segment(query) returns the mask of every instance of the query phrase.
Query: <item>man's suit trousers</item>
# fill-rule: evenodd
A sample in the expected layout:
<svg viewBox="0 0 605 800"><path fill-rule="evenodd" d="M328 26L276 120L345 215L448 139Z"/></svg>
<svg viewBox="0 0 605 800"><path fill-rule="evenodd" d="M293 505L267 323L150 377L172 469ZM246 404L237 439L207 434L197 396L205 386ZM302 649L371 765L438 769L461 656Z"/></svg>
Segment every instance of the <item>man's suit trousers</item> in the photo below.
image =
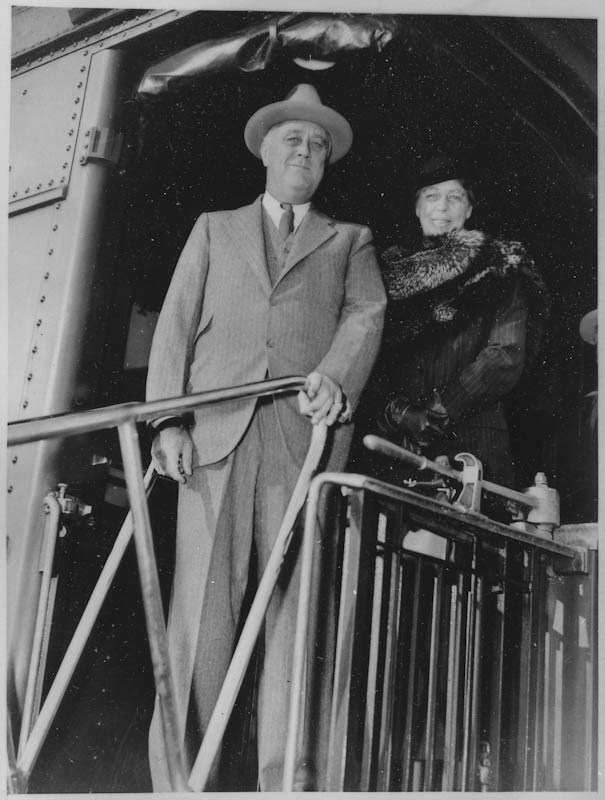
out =
<svg viewBox="0 0 605 800"><path fill-rule="evenodd" d="M267 562L300 469L291 456L277 420L274 403L281 400L268 398L259 401L250 426L234 452L218 463L196 469L179 490L175 573L169 614L168 633L178 708L185 733L185 752L192 765L216 701L233 651L240 612L247 584L252 540L254 535L260 576ZM268 610L264 633L264 655L259 684L258 725L259 788L264 791L281 790L288 712L299 576L299 567L286 563ZM157 703L150 732L150 759L154 791L165 791L169 789Z"/></svg>

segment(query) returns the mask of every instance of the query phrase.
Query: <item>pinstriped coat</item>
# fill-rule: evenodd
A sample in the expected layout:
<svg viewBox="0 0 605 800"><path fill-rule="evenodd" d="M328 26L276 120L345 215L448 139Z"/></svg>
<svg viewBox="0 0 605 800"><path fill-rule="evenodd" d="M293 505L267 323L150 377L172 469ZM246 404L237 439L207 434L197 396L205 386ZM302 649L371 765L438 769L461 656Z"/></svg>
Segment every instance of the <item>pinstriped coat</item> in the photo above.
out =
<svg viewBox="0 0 605 800"><path fill-rule="evenodd" d="M379 348L386 300L369 228L363 226L339 222L310 207L297 232L282 273L272 287L267 267L262 225L261 196L252 204L235 210L206 213L198 218L179 260L158 321L150 357L147 387L148 400L232 386L264 379L320 371L339 382L354 408L371 370ZM251 420L255 399L210 405L196 412L192 436L194 444L194 465L207 465L226 457L237 445ZM294 457L302 462L310 438L310 423L298 413L295 397L276 401L279 421ZM335 433L335 450L339 450L338 438L347 449L351 426L342 426Z"/></svg>

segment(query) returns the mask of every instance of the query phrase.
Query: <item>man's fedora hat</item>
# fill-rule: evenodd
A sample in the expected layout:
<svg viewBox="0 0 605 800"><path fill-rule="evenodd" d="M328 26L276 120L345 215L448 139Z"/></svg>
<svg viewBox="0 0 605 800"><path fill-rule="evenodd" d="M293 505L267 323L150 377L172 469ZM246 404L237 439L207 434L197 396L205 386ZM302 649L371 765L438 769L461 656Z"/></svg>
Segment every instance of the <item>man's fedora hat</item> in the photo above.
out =
<svg viewBox="0 0 605 800"><path fill-rule="evenodd" d="M283 122L297 120L314 123L325 129L330 134L332 145L330 163L334 163L345 155L351 147L353 136L351 127L345 118L337 112L322 103L315 87L309 84L297 84L283 101L273 103L262 107L256 111L248 121L244 133L244 137L247 147L256 157L260 158L260 149L263 138L272 127Z"/></svg>

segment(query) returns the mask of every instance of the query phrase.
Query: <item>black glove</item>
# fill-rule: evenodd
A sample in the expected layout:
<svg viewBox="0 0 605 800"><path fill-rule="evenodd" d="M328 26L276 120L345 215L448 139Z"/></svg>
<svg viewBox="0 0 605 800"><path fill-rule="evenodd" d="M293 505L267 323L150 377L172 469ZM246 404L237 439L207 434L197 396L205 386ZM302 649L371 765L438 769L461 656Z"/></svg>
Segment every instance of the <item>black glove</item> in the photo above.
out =
<svg viewBox="0 0 605 800"><path fill-rule="evenodd" d="M384 410L382 418L378 423L379 428L387 435L397 434L408 437L421 446L427 446L444 435L448 420L448 415L439 398L434 395L429 404L411 403L404 397L396 397L390 400Z"/></svg>

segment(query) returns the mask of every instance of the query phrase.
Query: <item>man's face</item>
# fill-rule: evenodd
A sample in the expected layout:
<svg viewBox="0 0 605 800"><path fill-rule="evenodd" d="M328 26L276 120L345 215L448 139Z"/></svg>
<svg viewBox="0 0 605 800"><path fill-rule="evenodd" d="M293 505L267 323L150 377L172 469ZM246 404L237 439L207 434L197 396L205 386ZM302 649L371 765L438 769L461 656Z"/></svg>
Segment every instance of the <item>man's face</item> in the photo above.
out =
<svg viewBox="0 0 605 800"><path fill-rule="evenodd" d="M278 201L297 204L308 202L314 194L322 179L329 150L329 136L323 128L313 123L302 121L287 121L270 129L261 145L261 158L267 170L266 188Z"/></svg>
<svg viewBox="0 0 605 800"><path fill-rule="evenodd" d="M455 229L460 230L472 212L472 207L467 192L459 180L454 179L421 188L418 194L415 210L425 236L444 234Z"/></svg>

